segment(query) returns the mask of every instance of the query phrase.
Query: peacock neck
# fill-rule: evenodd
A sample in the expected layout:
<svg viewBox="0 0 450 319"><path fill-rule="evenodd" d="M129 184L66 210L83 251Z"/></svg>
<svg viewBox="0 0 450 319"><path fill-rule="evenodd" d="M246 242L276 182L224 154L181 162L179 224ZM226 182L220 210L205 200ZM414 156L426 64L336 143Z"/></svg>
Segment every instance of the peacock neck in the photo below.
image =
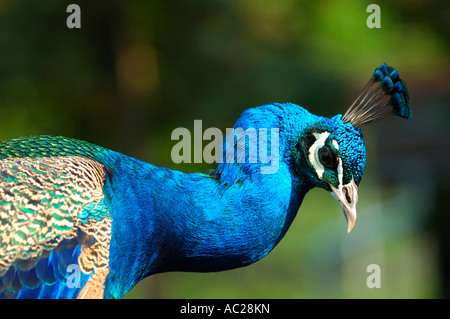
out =
<svg viewBox="0 0 450 319"><path fill-rule="evenodd" d="M158 167L129 158L122 157L115 165L115 170L107 187L112 194L111 213L113 221L110 255L111 282L121 282L121 288L115 287L119 294L124 294L143 278L154 273L170 271L194 271L203 272L224 270L240 267L255 262L269 253L282 238L293 220L308 188L298 186L298 181L292 179L287 167L280 165L279 171L272 175L241 175L232 184L229 178L221 178L225 171L217 171L213 174L185 173ZM160 189L153 189L157 184Z"/></svg>

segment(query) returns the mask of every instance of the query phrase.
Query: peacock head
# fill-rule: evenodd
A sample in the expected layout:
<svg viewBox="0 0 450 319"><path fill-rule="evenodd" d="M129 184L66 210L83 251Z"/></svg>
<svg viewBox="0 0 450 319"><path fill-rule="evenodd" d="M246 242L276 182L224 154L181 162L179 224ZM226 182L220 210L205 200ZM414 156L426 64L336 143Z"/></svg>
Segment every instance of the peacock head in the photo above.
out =
<svg viewBox="0 0 450 319"><path fill-rule="evenodd" d="M294 165L299 168L301 174L308 177L312 184L329 191L341 206L348 224L348 233L354 227L357 216L356 206L358 199L358 186L363 176L366 160L366 151L361 128L362 125L385 117L391 113L410 120L412 115L409 105L409 97L406 85L398 76L398 71L387 65L383 64L376 69L373 76L353 104L343 116L339 114L331 118L318 117L301 136L294 152Z"/></svg>

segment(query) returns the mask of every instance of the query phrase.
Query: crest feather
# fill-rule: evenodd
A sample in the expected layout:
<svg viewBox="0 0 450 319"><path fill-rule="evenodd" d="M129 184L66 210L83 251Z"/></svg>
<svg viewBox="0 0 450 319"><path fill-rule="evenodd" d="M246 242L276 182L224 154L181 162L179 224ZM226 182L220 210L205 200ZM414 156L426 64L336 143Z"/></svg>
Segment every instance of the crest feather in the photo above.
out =
<svg viewBox="0 0 450 319"><path fill-rule="evenodd" d="M343 121L351 124L356 127L359 127L370 122L382 119L392 114L408 119L412 119L412 112L409 105L409 95L406 84L400 77L397 70L384 63L375 70L373 75L360 94L344 115L342 119Z"/></svg>

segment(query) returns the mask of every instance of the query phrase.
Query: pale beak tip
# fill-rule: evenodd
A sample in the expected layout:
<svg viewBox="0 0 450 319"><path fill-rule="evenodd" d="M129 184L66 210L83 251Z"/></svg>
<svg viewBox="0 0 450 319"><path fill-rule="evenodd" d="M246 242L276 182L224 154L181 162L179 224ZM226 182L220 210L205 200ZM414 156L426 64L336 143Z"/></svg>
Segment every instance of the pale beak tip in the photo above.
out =
<svg viewBox="0 0 450 319"><path fill-rule="evenodd" d="M350 233L354 227L356 222L356 219L352 221L349 220L348 222L348 226L347 233Z"/></svg>

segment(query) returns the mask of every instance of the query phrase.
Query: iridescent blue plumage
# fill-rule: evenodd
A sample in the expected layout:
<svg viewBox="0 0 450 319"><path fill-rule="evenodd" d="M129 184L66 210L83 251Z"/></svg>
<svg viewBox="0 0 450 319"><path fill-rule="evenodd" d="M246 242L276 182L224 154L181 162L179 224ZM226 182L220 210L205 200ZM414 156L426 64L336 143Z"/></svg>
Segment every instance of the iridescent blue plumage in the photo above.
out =
<svg viewBox="0 0 450 319"><path fill-rule="evenodd" d="M257 141L263 133L275 128L278 133L278 166L274 172L263 175L261 168L267 165L260 160L252 162L248 152L243 163L223 161L211 172L189 174L156 166L86 142L61 137L39 136L11 140L0 143L0 297L21 298L120 298L142 279L155 273L171 271L219 271L248 265L266 256L281 240L295 217L304 197L311 188L320 187L330 192L340 203L351 231L356 219L357 187L364 173L366 152L360 125L379 117L378 107L390 105L395 114L410 119L407 89L395 70L381 65L351 112L329 118L318 116L293 103L274 103L245 110L233 126L244 130L255 129ZM250 138L242 144L232 143L233 150L242 147L250 152ZM266 143L274 153L277 140L271 136ZM223 157L230 153L228 145L224 142Z"/></svg>
<svg viewBox="0 0 450 319"><path fill-rule="evenodd" d="M349 123L344 122L342 119L342 115L338 114L330 119L334 122L332 129L332 134L330 134L329 139L334 139L346 154L343 158L344 176L344 181L349 181L352 177L347 173L352 172L355 179L356 184L359 184L363 175L366 162L366 151L362 131L359 127L355 127Z"/></svg>

